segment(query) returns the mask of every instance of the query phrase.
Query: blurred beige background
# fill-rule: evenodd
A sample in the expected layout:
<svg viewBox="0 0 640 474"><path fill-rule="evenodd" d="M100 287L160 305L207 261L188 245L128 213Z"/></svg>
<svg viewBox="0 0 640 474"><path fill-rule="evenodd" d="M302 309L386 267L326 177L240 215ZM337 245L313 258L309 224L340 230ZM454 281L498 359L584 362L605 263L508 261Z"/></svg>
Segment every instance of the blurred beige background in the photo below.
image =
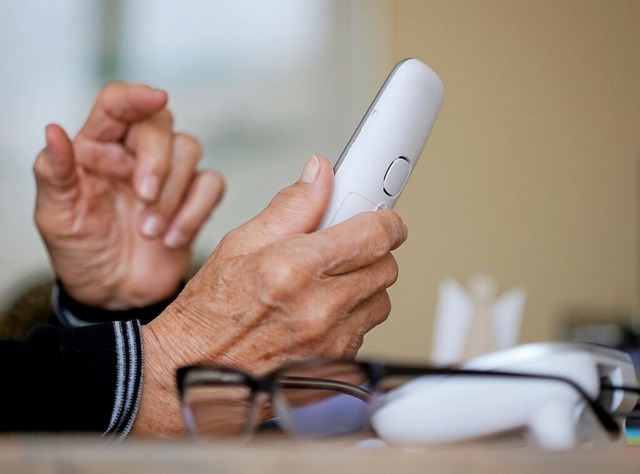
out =
<svg viewBox="0 0 640 474"><path fill-rule="evenodd" d="M393 310L391 319L368 337L362 353L419 358L428 356L438 285L443 277L452 277L464 284L478 271L495 275L502 291L518 284L528 291L521 338L523 342L556 339L567 313L630 314L638 308L639 282L638 188L640 145L640 2L633 0L483 0L398 0L390 3L394 61L414 55L431 65L441 76L447 89L443 109L415 173L396 208L410 227L410 240L396 253L402 273L392 292Z"/></svg>
<svg viewBox="0 0 640 474"><path fill-rule="evenodd" d="M528 291L521 341L558 339L568 313L593 314L601 318L628 317L639 309L640 223L638 183L640 168L640 3L636 0L269 0L180 0L6 0L0 3L0 44L4 45L0 71L0 219L3 245L0 249L0 313L32 277L48 271L47 259L31 220L34 191L30 165L43 141L43 125L56 120L72 132L78 128L102 83L112 78L146 82L168 89L179 128L196 134L204 141L206 163L221 170L229 180L228 196L197 242L197 258L205 258L223 234L263 208L275 191L296 179L309 154L320 152L335 159L393 64L404 58L414 56L434 67L446 84L445 103L421 161L396 209L411 228L409 241L396 252L402 274L391 292L393 307L391 318L367 337L361 354L425 359L429 353L439 283L448 276L466 285L471 276L482 271L496 276L501 293L517 285Z"/></svg>

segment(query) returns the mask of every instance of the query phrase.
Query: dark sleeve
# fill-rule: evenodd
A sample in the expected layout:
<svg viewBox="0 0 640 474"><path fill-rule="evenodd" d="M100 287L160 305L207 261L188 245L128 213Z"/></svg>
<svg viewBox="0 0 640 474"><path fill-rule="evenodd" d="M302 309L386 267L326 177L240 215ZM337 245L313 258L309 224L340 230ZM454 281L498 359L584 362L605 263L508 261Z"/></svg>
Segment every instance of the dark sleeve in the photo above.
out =
<svg viewBox="0 0 640 474"><path fill-rule="evenodd" d="M106 323L116 321L121 321L138 320L143 324L147 324L162 312L178 295L184 285L183 283L175 294L166 299L145 307L116 311L88 305L80 302L74 299L65 291L64 287L58 279L52 289L52 306L54 314L54 322L60 324L65 327L80 327L100 323Z"/></svg>
<svg viewBox="0 0 640 474"><path fill-rule="evenodd" d="M71 329L45 325L36 328L26 339L19 341L0 341L0 368L4 382L0 390L0 431L44 432L61 431L97 432L108 438L124 438L132 427L138 407L142 383L143 364L140 325L138 321L103 324Z"/></svg>

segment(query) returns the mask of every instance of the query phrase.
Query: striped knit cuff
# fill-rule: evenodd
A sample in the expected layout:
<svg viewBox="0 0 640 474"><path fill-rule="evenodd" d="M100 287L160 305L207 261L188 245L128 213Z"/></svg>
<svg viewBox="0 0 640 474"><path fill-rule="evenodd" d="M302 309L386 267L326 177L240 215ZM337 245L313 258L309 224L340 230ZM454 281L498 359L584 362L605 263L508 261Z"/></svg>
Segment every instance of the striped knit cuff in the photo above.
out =
<svg viewBox="0 0 640 474"><path fill-rule="evenodd" d="M117 365L117 374L113 408L110 423L103 436L114 440L123 440L129 433L133 425L139 406L143 380L143 352L141 331L139 320L113 323L116 343Z"/></svg>

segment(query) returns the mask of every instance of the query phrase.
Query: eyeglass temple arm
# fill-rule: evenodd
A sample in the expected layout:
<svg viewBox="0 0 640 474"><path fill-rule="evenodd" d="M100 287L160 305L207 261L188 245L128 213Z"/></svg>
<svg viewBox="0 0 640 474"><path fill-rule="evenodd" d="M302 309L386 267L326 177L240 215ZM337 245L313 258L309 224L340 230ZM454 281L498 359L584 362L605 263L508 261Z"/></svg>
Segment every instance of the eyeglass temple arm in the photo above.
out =
<svg viewBox="0 0 640 474"><path fill-rule="evenodd" d="M616 391L622 391L630 393L637 395L636 403L632 410L633 411L640 409L640 387L636 387L626 386L622 385L618 386L605 383L601 383L601 390Z"/></svg>
<svg viewBox="0 0 640 474"><path fill-rule="evenodd" d="M361 400L367 401L371 395L370 391L363 387L342 381L322 378L293 376L284 376L281 383L281 388L288 389L329 390L352 396Z"/></svg>

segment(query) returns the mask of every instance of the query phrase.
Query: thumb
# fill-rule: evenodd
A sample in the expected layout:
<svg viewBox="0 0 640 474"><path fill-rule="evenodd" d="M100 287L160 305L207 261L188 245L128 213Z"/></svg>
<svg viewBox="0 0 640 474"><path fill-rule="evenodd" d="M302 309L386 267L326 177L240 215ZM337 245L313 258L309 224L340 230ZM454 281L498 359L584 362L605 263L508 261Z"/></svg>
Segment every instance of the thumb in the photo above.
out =
<svg viewBox="0 0 640 474"><path fill-rule="evenodd" d="M332 166L324 156L313 156L307 162L298 181L279 192L262 212L234 231L234 237L239 238L234 251L242 253L266 246L285 237L313 232L320 223L330 199L333 187L333 173Z"/></svg>
<svg viewBox="0 0 640 474"><path fill-rule="evenodd" d="M45 128L46 146L38 155L33 167L36 183L36 219L41 214L53 213L68 210L73 204L75 200L78 180L72 144L66 132L58 125L50 124Z"/></svg>

